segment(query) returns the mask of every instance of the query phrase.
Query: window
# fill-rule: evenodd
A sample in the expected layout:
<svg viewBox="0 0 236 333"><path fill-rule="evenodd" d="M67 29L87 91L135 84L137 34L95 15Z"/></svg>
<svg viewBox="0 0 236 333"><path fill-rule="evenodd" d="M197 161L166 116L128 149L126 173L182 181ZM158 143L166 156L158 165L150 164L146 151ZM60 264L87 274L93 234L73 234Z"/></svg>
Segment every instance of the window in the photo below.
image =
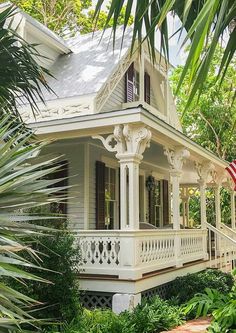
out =
<svg viewBox="0 0 236 333"><path fill-rule="evenodd" d="M115 224L116 210L117 212L116 206L117 208L116 193L116 169L111 168L109 167L105 167L105 225L106 229L114 229Z"/></svg>
<svg viewBox="0 0 236 333"><path fill-rule="evenodd" d="M128 69L126 73L126 87L125 91L126 97L126 102L129 102L138 101L140 97L140 91L141 87L140 86L140 74L134 67L134 63L132 63ZM149 75L146 71L144 74L144 87L141 88L144 89L144 99L146 103L150 104L150 77Z"/></svg>
<svg viewBox="0 0 236 333"><path fill-rule="evenodd" d="M163 219L162 212L162 188L161 184L162 184L160 180L159 181L155 181L154 198L155 209L154 214L154 225L161 228Z"/></svg>
<svg viewBox="0 0 236 333"><path fill-rule="evenodd" d="M149 191L149 223L154 225L157 227L162 227L163 225L163 191L162 182L161 180L157 180L155 179L153 188Z"/></svg>

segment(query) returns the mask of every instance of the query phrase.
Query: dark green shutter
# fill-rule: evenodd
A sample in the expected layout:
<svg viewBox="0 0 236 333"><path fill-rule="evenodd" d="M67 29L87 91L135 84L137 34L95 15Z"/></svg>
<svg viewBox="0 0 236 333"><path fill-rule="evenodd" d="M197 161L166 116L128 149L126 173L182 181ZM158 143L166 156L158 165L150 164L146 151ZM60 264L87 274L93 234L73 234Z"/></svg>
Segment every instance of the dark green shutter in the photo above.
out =
<svg viewBox="0 0 236 333"><path fill-rule="evenodd" d="M169 218L169 187L168 180L164 180L162 181L163 193L162 191L163 195L163 225L168 225L170 223Z"/></svg>
<svg viewBox="0 0 236 333"><path fill-rule="evenodd" d="M126 73L125 78L125 102L133 102L134 100L134 63L131 63L131 64Z"/></svg>
<svg viewBox="0 0 236 333"><path fill-rule="evenodd" d="M150 104L150 77L148 73L146 72L145 71L144 80L144 98L146 103Z"/></svg>
<svg viewBox="0 0 236 333"><path fill-rule="evenodd" d="M105 165L104 163L100 161L96 161L96 229L105 229Z"/></svg>
<svg viewBox="0 0 236 333"><path fill-rule="evenodd" d="M67 187L68 185L68 161L65 160L57 163L60 167L61 168L57 169L54 173L48 175L49 177L47 178L52 179L61 179L60 181L55 184L52 185L52 187ZM52 213L59 214L67 214L67 200L65 200L61 201L55 202L50 205L50 210ZM60 190L54 194L55 196L62 197L67 197L68 189L66 188L61 190Z"/></svg>

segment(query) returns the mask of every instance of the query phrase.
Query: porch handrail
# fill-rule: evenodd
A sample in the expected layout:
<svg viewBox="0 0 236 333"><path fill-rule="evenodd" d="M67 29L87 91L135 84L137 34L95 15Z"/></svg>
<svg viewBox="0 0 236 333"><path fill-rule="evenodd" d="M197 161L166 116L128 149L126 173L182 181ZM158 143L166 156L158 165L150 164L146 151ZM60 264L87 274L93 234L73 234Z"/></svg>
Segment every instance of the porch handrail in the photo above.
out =
<svg viewBox="0 0 236 333"><path fill-rule="evenodd" d="M209 267L213 268L218 268L226 272L228 272L235 268L236 258L236 240L232 238L223 231L223 228L219 229L216 228L210 224L206 222L206 226L208 230L208 245L209 263Z"/></svg>
<svg viewBox="0 0 236 333"><path fill-rule="evenodd" d="M236 247L236 240L233 239L229 236L225 234L225 233L211 225L212 224L206 223L207 228L212 231L220 237L223 238L223 239L228 241Z"/></svg>
<svg viewBox="0 0 236 333"><path fill-rule="evenodd" d="M222 223L221 224L221 228L227 232L228 233L232 233L230 234L234 236L233 237L236 241L236 230L233 229Z"/></svg>

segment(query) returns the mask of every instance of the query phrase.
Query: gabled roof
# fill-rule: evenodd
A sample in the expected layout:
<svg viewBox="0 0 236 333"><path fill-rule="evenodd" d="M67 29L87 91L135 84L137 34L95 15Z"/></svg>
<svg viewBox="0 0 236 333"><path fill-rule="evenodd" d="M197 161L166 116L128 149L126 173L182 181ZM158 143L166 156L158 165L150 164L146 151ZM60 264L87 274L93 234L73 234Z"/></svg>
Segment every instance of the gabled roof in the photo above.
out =
<svg viewBox="0 0 236 333"><path fill-rule="evenodd" d="M98 31L94 33L90 33L85 35L78 35L66 41L73 53L59 56L50 69L51 73L55 76L56 80L50 77L48 82L50 86L56 94L57 96L45 92L45 100L52 100L58 98L67 98L84 95L93 94L99 91L99 90L114 70L121 59L127 52L131 46L132 32L132 28L128 28L125 34L122 46L122 49L121 47L123 31L123 27L119 27L116 34L116 41L114 47L112 42L111 29L107 29L103 35L103 31Z"/></svg>
<svg viewBox="0 0 236 333"><path fill-rule="evenodd" d="M55 44L57 47L63 51L63 53L68 53L71 51L67 44L65 40L59 36L37 20L32 17L16 6L15 5L16 10L16 14L20 14L23 18L25 18L27 24L31 25L31 27L33 27L38 30L37 31L46 36L50 39L50 42ZM0 11L5 9L13 5L14 4L9 1L10 2L5 2L0 4Z"/></svg>

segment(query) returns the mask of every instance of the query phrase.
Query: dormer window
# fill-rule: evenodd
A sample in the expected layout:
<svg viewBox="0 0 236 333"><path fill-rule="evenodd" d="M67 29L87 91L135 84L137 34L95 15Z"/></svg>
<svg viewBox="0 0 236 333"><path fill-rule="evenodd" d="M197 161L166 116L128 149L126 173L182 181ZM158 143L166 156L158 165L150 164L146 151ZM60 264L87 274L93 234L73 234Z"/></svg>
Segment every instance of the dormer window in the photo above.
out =
<svg viewBox="0 0 236 333"><path fill-rule="evenodd" d="M146 71L144 74L144 87L140 87L140 74L134 67L134 63L132 63L128 69L126 73L125 80L126 84L125 89L126 103L130 102L139 101L140 99L140 90L144 88L144 101L149 104L150 104L150 77L148 73Z"/></svg>

